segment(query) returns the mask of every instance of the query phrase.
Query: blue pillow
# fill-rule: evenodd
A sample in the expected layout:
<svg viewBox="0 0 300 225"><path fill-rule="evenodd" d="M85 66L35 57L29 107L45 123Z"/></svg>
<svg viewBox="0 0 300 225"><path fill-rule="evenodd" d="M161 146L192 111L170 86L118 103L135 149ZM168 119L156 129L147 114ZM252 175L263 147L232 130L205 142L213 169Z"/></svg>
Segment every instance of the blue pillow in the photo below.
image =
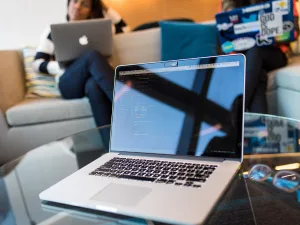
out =
<svg viewBox="0 0 300 225"><path fill-rule="evenodd" d="M217 54L217 32L215 24L198 24L182 22L172 22L160 21L161 33L161 61L172 60L188 58L192 58L210 56Z"/></svg>

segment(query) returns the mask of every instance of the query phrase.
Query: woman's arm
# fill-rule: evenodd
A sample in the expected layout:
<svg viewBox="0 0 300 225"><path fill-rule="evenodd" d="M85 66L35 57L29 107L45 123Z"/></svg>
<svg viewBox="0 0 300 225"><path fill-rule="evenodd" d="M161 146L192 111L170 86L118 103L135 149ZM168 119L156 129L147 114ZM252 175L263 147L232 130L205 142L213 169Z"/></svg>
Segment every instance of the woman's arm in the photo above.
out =
<svg viewBox="0 0 300 225"><path fill-rule="evenodd" d="M236 0L222 0L222 11L229 11L235 8L236 4L235 3Z"/></svg>
<svg viewBox="0 0 300 225"><path fill-rule="evenodd" d="M113 23L115 27L115 33L129 32L130 30L130 28L123 19L118 12L113 9L106 4L102 1L103 11L104 17L112 20Z"/></svg>
<svg viewBox="0 0 300 225"><path fill-rule="evenodd" d="M58 62L53 60L54 58L54 45L52 41L50 30L50 27L48 27L41 36L39 45L38 46L36 55L32 66L35 71L44 73L52 75L56 75L60 72L60 68Z"/></svg>

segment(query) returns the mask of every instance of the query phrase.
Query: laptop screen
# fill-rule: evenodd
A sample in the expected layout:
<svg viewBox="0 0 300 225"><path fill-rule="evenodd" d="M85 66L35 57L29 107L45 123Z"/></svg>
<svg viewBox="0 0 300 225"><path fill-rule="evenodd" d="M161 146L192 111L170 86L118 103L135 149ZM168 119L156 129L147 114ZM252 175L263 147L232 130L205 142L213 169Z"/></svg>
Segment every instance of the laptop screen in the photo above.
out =
<svg viewBox="0 0 300 225"><path fill-rule="evenodd" d="M173 61L125 66L119 66L116 70L116 75L110 149L117 152L128 152L160 154L221 157L240 158L242 149L244 76L245 71L243 54Z"/></svg>

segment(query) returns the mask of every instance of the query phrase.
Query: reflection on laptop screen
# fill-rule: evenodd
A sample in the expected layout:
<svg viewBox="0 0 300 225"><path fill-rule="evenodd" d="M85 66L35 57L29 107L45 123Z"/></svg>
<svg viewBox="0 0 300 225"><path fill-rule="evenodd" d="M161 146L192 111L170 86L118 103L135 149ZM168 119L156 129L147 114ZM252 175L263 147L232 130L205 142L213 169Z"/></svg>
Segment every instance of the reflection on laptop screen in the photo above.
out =
<svg viewBox="0 0 300 225"><path fill-rule="evenodd" d="M240 55L233 55L198 59L180 60L177 65L168 67L163 62L130 66L124 66L117 69L115 86L111 144L111 151L118 151L181 155L235 157L241 157L241 147L243 116L244 70L244 57Z"/></svg>

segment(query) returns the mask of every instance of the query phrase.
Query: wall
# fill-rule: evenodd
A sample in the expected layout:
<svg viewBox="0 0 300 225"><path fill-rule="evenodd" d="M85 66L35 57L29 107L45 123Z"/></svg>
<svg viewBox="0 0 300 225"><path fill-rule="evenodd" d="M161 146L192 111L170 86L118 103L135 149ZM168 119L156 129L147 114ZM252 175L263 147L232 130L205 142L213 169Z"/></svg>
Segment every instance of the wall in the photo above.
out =
<svg viewBox="0 0 300 225"><path fill-rule="evenodd" d="M149 21L153 21L157 20L173 18L178 17L185 17L194 19L196 21L212 20L217 12L219 6L220 0L104 0L106 2L119 12L121 13L124 18L132 28Z"/></svg>
<svg viewBox="0 0 300 225"><path fill-rule="evenodd" d="M36 46L38 43L40 34L42 33L46 26L52 23L62 22L65 21L66 4L66 0L0 0L0 49L15 49L27 45ZM219 0L105 0L108 4L118 11L125 19L129 25L133 28L140 24L150 21L178 17L186 17L191 18L197 21L209 20L213 19L218 7Z"/></svg>
<svg viewBox="0 0 300 225"><path fill-rule="evenodd" d="M64 21L66 8L65 4L66 0L0 0L0 49L15 49L23 46L28 45L36 46L39 40L40 35L48 24Z"/></svg>

